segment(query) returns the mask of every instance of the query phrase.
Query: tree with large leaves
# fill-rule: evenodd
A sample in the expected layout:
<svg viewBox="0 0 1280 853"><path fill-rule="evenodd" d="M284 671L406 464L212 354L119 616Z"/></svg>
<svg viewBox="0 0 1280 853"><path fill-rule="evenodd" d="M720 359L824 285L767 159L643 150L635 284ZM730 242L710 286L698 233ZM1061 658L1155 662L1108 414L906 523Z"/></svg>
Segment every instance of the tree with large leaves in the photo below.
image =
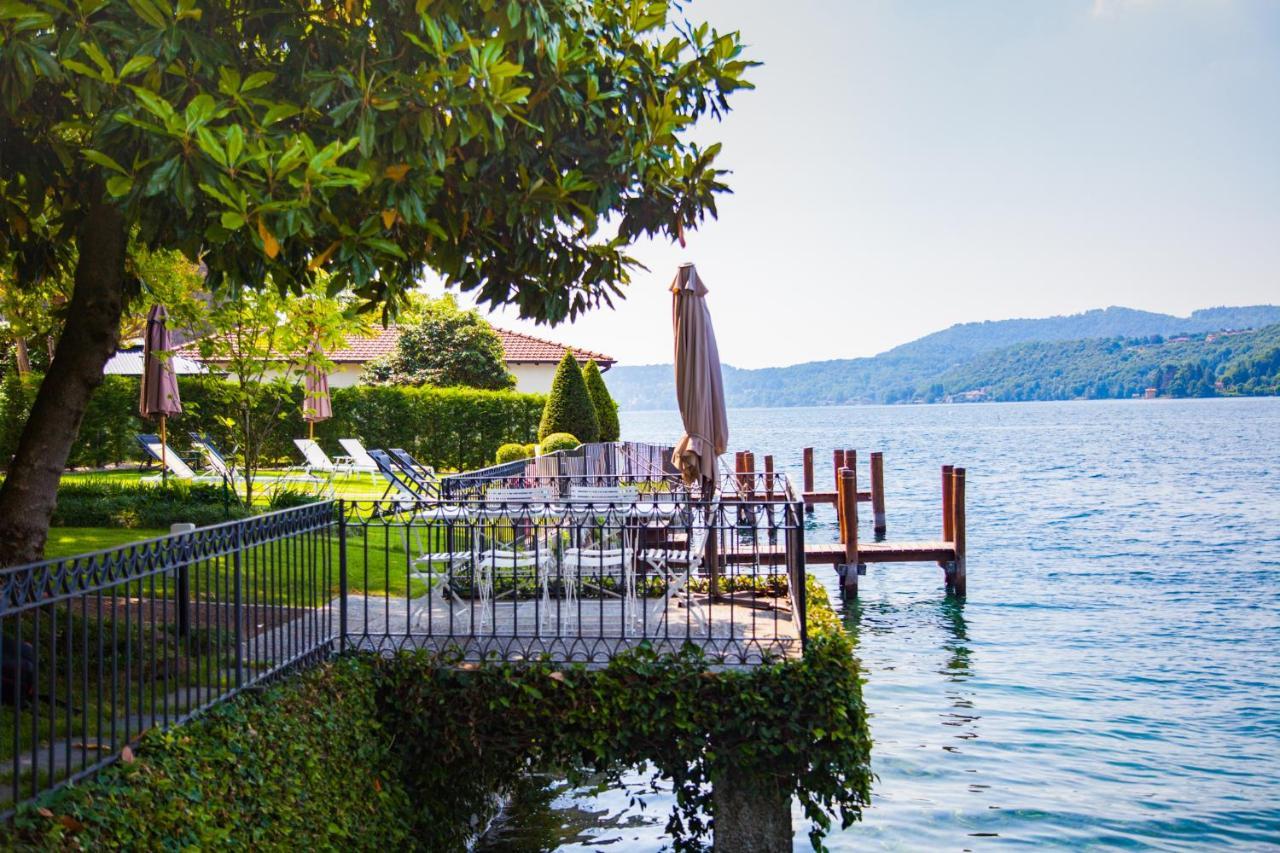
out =
<svg viewBox="0 0 1280 853"><path fill-rule="evenodd" d="M461 310L450 293L415 307L413 320L403 324L393 352L368 364L362 373L362 381L374 384L450 387L458 386L492 390L509 390L516 385L515 377L507 370L502 340L489 323L476 310Z"/></svg>
<svg viewBox="0 0 1280 853"><path fill-rule="evenodd" d="M555 323L621 296L635 263L626 249L640 235L675 234L715 212L715 196L726 189L714 161L719 146L698 147L686 135L695 119L727 110L729 94L748 85L738 37L680 20L675 0L178 0L17 0L0 4L0 256L27 285L69 269L73 286L63 333L0 494L0 564L40 555L61 472L102 366L115 348L122 310L136 283L126 270L130 238L151 249L177 249L205 264L210 289L274 287L300 293L323 268L335 293L348 288L389 317L428 268L487 305L513 304L523 316Z"/></svg>

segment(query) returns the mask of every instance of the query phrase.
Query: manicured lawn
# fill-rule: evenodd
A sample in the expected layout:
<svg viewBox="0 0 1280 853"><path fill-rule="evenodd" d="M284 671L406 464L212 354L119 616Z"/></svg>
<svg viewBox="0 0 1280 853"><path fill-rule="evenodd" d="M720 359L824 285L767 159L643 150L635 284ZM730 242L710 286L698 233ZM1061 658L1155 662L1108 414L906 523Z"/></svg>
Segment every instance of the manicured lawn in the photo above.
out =
<svg viewBox="0 0 1280 853"><path fill-rule="evenodd" d="M67 557L116 547L133 542L165 535L170 531L163 529L138 529L75 527L56 527L50 529L45 550L46 559Z"/></svg>

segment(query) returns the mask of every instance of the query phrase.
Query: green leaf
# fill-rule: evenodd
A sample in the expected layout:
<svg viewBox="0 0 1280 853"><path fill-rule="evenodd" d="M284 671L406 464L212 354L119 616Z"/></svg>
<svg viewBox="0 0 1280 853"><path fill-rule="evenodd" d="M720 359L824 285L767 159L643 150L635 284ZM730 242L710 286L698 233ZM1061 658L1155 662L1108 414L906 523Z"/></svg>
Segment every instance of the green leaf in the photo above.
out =
<svg viewBox="0 0 1280 853"><path fill-rule="evenodd" d="M81 152L85 159L100 166L113 170L121 175L128 176L129 172L116 161L104 153L90 149L85 149Z"/></svg>
<svg viewBox="0 0 1280 853"><path fill-rule="evenodd" d="M233 231L238 229L244 226L246 221L243 215L234 211L226 211L221 214L220 219L221 224L226 228Z"/></svg>
<svg viewBox="0 0 1280 853"><path fill-rule="evenodd" d="M167 18L151 0L128 0L129 6L144 20L156 28L167 29L169 22Z"/></svg>
<svg viewBox="0 0 1280 853"><path fill-rule="evenodd" d="M130 192L134 183L133 178L129 176L119 175L113 175L106 181L106 187L109 194L114 197L124 196Z"/></svg>
<svg viewBox="0 0 1280 853"><path fill-rule="evenodd" d="M138 56L132 58L125 63L119 74L119 78L123 79L150 68L153 63L154 65L155 58L150 56Z"/></svg>

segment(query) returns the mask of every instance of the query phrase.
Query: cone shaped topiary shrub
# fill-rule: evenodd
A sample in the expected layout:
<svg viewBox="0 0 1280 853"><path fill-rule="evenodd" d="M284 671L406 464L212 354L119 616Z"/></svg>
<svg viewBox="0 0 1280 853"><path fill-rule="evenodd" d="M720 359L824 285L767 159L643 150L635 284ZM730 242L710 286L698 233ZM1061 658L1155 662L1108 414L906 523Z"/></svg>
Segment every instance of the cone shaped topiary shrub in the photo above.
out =
<svg viewBox="0 0 1280 853"><path fill-rule="evenodd" d="M618 407L608 390L598 366L594 360L590 360L583 369L583 377L599 423L599 441L606 442L618 441L620 437L620 424L618 414Z"/></svg>
<svg viewBox="0 0 1280 853"><path fill-rule="evenodd" d="M598 442L600 433L599 422L581 370L574 357L573 352L568 350L558 367L543 412L538 435L540 442L553 433L569 433L584 443Z"/></svg>

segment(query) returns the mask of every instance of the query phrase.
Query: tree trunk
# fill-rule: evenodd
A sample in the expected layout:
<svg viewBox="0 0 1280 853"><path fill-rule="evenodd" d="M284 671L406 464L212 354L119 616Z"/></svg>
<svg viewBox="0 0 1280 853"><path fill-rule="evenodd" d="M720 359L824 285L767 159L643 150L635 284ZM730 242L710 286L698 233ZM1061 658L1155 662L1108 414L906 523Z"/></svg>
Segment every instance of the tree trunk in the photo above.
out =
<svg viewBox="0 0 1280 853"><path fill-rule="evenodd" d="M66 323L51 363L38 392L6 478L0 489L0 565L13 565L36 560L42 556L60 479L92 393L102 382L104 365L115 350L123 308L127 228L118 209L100 200L89 206L77 236L79 256Z"/></svg>
<svg viewBox="0 0 1280 853"><path fill-rule="evenodd" d="M20 376L27 376L31 371L31 365L26 341L22 338L18 338L15 342L15 352L18 372Z"/></svg>

